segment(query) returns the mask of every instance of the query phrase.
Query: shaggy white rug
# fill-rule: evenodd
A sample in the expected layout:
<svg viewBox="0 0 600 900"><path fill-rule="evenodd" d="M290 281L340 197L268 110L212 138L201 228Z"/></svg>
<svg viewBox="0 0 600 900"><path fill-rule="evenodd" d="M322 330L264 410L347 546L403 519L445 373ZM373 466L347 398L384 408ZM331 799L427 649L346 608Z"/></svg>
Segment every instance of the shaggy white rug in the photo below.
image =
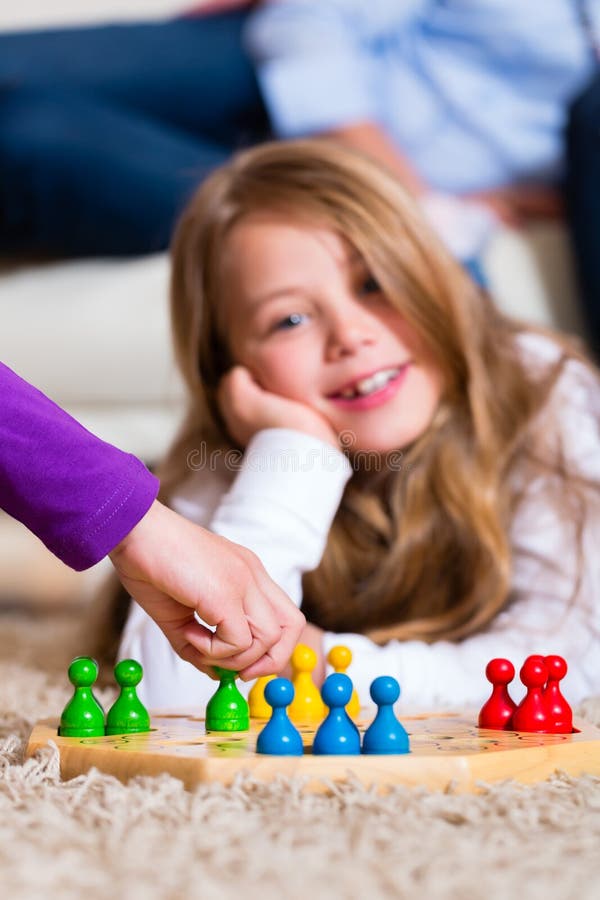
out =
<svg viewBox="0 0 600 900"><path fill-rule="evenodd" d="M29 731L36 718L58 715L71 692L64 669L75 653L73 616L60 620L4 613L0 619L0 893L9 900L126 898L130 900L239 900L303 900L310 898L430 898L550 900L597 900L600 896L600 779L590 776L574 779L559 775L532 788L504 782L474 796L397 788L383 798L355 784L343 785L330 796L305 794L295 779L266 785L244 778L230 788L210 784L189 793L172 777L138 778L125 785L95 771L66 783L60 782L57 754L50 748L23 764L23 751ZM600 725L599 699L586 702L577 713ZM110 693L100 697L110 703Z"/></svg>

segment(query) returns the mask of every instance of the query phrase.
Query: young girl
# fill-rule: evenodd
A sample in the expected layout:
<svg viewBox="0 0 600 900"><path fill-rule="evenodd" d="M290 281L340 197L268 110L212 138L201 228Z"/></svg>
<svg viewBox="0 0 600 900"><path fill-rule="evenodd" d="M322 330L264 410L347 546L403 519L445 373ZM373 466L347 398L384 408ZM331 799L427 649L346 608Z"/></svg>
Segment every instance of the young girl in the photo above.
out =
<svg viewBox="0 0 600 900"><path fill-rule="evenodd" d="M595 549L600 539L600 396L598 374L567 341L505 317L475 288L426 225L416 207L392 176L361 156L321 140L267 144L243 153L209 177L185 211L173 247L172 311L176 354L189 391L188 418L161 471L164 497L178 512L255 551L276 582L302 607L308 622L302 639L319 652L318 680L323 678L328 649L341 642L353 650L352 678L364 703L373 677L385 673L398 677L407 705L477 704L490 692L483 671L492 656L511 657L518 670L528 653L557 652L570 663L565 693L573 702L600 688L600 567ZM137 657L146 668L142 696L152 706L200 705L213 693L215 684L178 658L151 619L134 604L123 632L119 655Z"/></svg>

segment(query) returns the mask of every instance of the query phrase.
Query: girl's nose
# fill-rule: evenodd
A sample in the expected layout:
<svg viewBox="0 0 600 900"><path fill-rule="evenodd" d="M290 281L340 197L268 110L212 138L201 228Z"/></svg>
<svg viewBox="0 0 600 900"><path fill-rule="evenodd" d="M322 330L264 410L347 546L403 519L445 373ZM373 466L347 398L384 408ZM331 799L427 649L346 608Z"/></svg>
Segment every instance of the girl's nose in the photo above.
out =
<svg viewBox="0 0 600 900"><path fill-rule="evenodd" d="M341 315L332 322L330 328L327 352L330 359L335 359L354 354L362 347L366 345L372 345L376 340L376 326L371 317L359 307L351 310L347 310L346 315Z"/></svg>

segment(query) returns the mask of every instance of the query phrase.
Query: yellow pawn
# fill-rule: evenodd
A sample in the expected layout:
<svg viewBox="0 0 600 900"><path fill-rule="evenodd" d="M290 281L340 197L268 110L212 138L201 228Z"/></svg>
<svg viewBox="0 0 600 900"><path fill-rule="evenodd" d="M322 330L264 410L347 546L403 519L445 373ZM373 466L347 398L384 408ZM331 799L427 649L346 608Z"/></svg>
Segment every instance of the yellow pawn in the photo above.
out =
<svg viewBox="0 0 600 900"><path fill-rule="evenodd" d="M335 673L341 673L346 674L346 671L352 661L352 654L349 648L343 645L339 645L332 647L326 659L334 669ZM352 719L356 719L360 714L360 701L356 689L353 688L351 698L346 707L346 711Z"/></svg>
<svg viewBox="0 0 600 900"><path fill-rule="evenodd" d="M250 717L260 719L271 719L272 709L265 699L264 692L266 684L275 678L275 675L263 676L258 678L249 693L248 697Z"/></svg>
<svg viewBox="0 0 600 900"><path fill-rule="evenodd" d="M313 680L311 674L317 664L317 654L308 645L298 644L294 650L291 659L293 673L294 699L287 710L291 722L309 724L324 719L325 709L320 693Z"/></svg>

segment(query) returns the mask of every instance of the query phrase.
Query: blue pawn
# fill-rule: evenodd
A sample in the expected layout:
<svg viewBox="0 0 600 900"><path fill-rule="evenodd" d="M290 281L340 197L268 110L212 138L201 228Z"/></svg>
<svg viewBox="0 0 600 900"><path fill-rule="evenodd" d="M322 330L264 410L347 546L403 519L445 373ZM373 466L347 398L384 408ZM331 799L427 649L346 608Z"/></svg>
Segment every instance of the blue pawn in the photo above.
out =
<svg viewBox="0 0 600 900"><path fill-rule="evenodd" d="M360 734L357 727L348 715L345 708L351 697L353 687L351 679L343 673L334 673L327 677L322 687L321 692L322 699L330 711L316 733L312 750L313 754L322 755L351 755L360 754Z"/></svg>
<svg viewBox="0 0 600 900"><path fill-rule="evenodd" d="M370 694L372 699L379 707L375 718L364 734L362 752L366 754L402 754L410 752L409 739L407 732L397 718L393 710L393 705L398 699L400 695L400 687L398 681L391 676L380 676L371 683Z"/></svg>
<svg viewBox="0 0 600 900"><path fill-rule="evenodd" d="M294 687L290 680L278 677L272 680L265 687L264 695L267 702L272 708L272 714L270 719L258 736L256 748L257 753L273 755L290 755L294 756L303 755L303 742L300 734L290 720L287 714L287 708L294 699Z"/></svg>

